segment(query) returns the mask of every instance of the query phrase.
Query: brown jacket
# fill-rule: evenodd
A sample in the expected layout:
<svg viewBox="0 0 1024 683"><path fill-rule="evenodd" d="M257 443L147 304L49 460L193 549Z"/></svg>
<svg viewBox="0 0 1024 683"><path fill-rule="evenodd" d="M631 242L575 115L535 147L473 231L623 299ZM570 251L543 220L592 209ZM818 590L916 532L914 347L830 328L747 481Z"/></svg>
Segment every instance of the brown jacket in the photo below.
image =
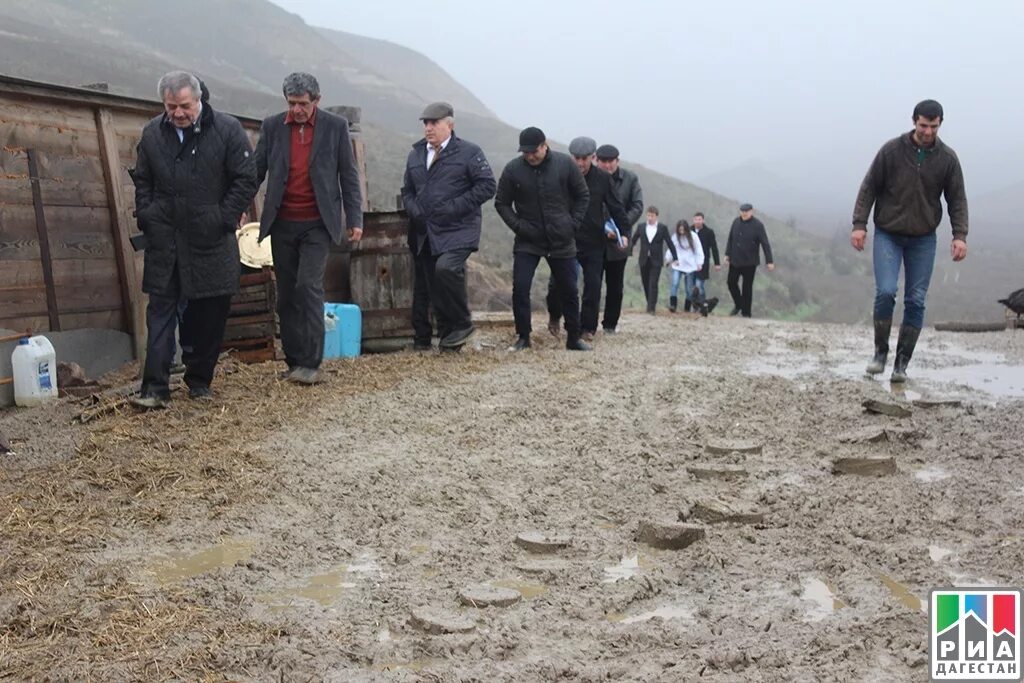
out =
<svg viewBox="0 0 1024 683"><path fill-rule="evenodd" d="M966 240L968 229L968 208L962 170L956 152L938 139L930 150L919 150L910 133L890 140L879 150L862 183L856 201L853 214L853 229L865 229L873 205L875 226L890 233L915 236L933 233L940 224L943 214L940 196L944 194L948 206L954 238Z"/></svg>

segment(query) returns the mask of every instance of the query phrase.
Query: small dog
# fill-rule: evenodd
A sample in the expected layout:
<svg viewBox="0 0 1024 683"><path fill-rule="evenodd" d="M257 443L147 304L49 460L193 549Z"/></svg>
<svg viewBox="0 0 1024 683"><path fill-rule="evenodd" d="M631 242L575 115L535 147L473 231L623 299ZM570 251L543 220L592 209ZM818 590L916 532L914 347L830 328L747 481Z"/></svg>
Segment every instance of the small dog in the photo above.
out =
<svg viewBox="0 0 1024 683"><path fill-rule="evenodd" d="M718 297L704 298L701 294L701 290L695 286L691 293L691 301L694 307L694 310L700 313L702 317L707 317L714 309L717 305L719 301Z"/></svg>

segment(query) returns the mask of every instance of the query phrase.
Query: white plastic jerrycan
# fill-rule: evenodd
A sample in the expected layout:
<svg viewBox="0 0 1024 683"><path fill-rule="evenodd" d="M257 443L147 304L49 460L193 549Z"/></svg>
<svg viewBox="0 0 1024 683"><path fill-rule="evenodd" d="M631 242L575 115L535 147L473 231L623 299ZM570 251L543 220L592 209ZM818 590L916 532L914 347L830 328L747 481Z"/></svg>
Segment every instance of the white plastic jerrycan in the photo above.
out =
<svg viewBox="0 0 1024 683"><path fill-rule="evenodd" d="M54 348L46 337L39 335L21 339L12 354L15 404L19 406L35 406L57 398L58 392L56 373L56 360Z"/></svg>

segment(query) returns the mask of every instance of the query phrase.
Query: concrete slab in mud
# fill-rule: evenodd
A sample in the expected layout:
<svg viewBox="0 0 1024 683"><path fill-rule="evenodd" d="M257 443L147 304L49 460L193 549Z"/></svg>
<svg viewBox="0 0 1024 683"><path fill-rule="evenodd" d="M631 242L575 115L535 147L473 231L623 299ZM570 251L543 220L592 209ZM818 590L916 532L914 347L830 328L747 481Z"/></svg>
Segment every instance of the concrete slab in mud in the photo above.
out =
<svg viewBox="0 0 1024 683"><path fill-rule="evenodd" d="M636 537L637 541L655 548L670 550L681 550L704 538L706 534L704 526L695 524L665 521L648 521L640 524Z"/></svg>
<svg viewBox="0 0 1024 683"><path fill-rule="evenodd" d="M763 453L764 443L753 440L714 440L708 442L705 446L706 452L710 454L723 455L732 453L759 454Z"/></svg>
<svg viewBox="0 0 1024 683"><path fill-rule="evenodd" d="M865 476L881 476L895 474L897 470L895 459L891 457L840 457L833 460L832 469L833 474L847 474Z"/></svg>
<svg viewBox="0 0 1024 683"><path fill-rule="evenodd" d="M520 601L523 597L521 592L515 589L501 586L494 586L487 584L479 584L463 588L459 594L460 601L466 606L483 608L488 607L507 607Z"/></svg>
<svg viewBox="0 0 1024 683"><path fill-rule="evenodd" d="M708 524L728 523L747 524L760 524L764 522L764 514L752 506L739 501L707 497L697 500L688 511L680 511L680 521L698 520Z"/></svg>
<svg viewBox="0 0 1024 683"><path fill-rule="evenodd" d="M749 475L748 470L740 466L728 465L721 465L708 463L690 465L686 467L687 472L696 479L701 480L715 480L732 481L746 479Z"/></svg>
<svg viewBox="0 0 1024 683"><path fill-rule="evenodd" d="M875 399L868 399L863 401L862 405L867 412L884 415L897 418L906 418L912 415L911 409L905 405L891 401Z"/></svg>
<svg viewBox="0 0 1024 683"><path fill-rule="evenodd" d="M413 610L409 618L410 625L426 633L433 635L460 633L468 633L475 629L476 623L473 619L458 612L434 607L421 607Z"/></svg>
<svg viewBox="0 0 1024 683"><path fill-rule="evenodd" d="M516 538L515 543L530 552L541 554L547 554L554 553L569 546L572 541L571 536L566 533L556 532L531 531L520 533Z"/></svg>

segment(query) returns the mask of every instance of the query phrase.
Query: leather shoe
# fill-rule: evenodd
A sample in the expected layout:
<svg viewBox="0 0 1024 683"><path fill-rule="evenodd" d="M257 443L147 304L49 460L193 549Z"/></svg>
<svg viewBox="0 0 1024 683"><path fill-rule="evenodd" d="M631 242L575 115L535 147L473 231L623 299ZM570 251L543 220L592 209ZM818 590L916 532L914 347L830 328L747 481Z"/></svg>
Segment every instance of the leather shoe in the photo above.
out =
<svg viewBox="0 0 1024 683"><path fill-rule="evenodd" d="M594 338L594 333L588 331L581 333L581 339L588 343L592 342Z"/></svg>
<svg viewBox="0 0 1024 683"><path fill-rule="evenodd" d="M168 408L170 400L168 397L164 397L153 394L145 394L131 399L131 403L136 406L147 410Z"/></svg>
<svg viewBox="0 0 1024 683"><path fill-rule="evenodd" d="M558 320L549 320L547 327L550 334L556 338L560 336L560 328Z"/></svg>
<svg viewBox="0 0 1024 683"><path fill-rule="evenodd" d="M428 352L433 350L433 346L432 343L426 342L414 342L413 347L413 351L420 352Z"/></svg>
<svg viewBox="0 0 1024 683"><path fill-rule="evenodd" d="M469 327L453 331L439 341L439 346L443 348L457 348L462 346L472 337L475 332L475 328L471 324Z"/></svg>
<svg viewBox="0 0 1024 683"><path fill-rule="evenodd" d="M189 398L193 400L208 401L212 401L213 397L212 390L208 387L194 387L189 389Z"/></svg>
<svg viewBox="0 0 1024 683"><path fill-rule="evenodd" d="M509 347L508 351L515 352L522 351L531 347L530 339L527 337L519 337L513 345Z"/></svg>
<svg viewBox="0 0 1024 683"><path fill-rule="evenodd" d="M322 372L318 369L310 368L296 367L288 378L288 381L299 384L308 385L313 385L322 383L324 379Z"/></svg>
<svg viewBox="0 0 1024 683"><path fill-rule="evenodd" d="M592 346L586 342L581 339L571 340L566 342L566 350L583 351L592 351Z"/></svg>

